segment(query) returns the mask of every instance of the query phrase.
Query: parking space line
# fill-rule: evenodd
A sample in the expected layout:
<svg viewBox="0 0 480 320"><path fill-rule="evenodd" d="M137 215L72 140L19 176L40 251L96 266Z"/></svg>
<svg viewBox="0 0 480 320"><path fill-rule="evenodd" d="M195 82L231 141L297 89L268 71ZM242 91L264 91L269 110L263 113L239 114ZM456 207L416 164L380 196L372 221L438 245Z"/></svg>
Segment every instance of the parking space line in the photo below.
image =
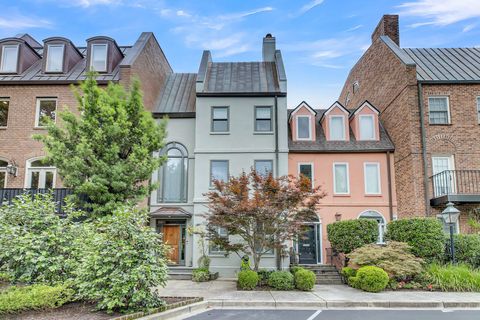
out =
<svg viewBox="0 0 480 320"><path fill-rule="evenodd" d="M305 320L314 320L322 311L323 310L318 310L307 319Z"/></svg>

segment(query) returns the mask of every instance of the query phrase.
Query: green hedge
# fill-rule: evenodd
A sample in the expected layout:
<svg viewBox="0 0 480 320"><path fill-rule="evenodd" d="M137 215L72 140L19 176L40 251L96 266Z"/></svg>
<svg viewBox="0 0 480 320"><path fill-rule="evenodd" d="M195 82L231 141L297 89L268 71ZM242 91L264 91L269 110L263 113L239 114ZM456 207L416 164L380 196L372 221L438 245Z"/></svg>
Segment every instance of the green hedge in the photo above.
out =
<svg viewBox="0 0 480 320"><path fill-rule="evenodd" d="M385 289L389 281L389 277L387 273L383 269L373 266L366 266L361 268L357 270L356 276L349 278L349 284L353 287L369 292L379 292Z"/></svg>
<svg viewBox="0 0 480 320"><path fill-rule="evenodd" d="M255 289L259 281L259 278L258 273L252 270L243 270L238 273L238 285L240 289L245 290L251 290Z"/></svg>
<svg viewBox="0 0 480 320"><path fill-rule="evenodd" d="M455 236L454 240L455 252L455 256L458 262L467 264L475 268L480 268L480 235L476 234L460 234ZM447 243L450 244L450 239L451 238L447 237Z"/></svg>
<svg viewBox="0 0 480 320"><path fill-rule="evenodd" d="M301 270L297 270L294 274L295 287L300 290L305 291L311 291L314 287L316 281L316 277L315 273L309 270L303 269L299 269Z"/></svg>
<svg viewBox="0 0 480 320"><path fill-rule="evenodd" d="M328 225L327 226L328 239L334 249L347 254L355 249L371 243L375 243L378 238L378 226L376 221L365 219L358 219L356 220L348 220L336 222Z"/></svg>
<svg viewBox="0 0 480 320"><path fill-rule="evenodd" d="M268 284L271 287L277 290L292 290L294 287L294 278L293 274L288 271L276 271L272 273L271 273L269 277Z"/></svg>
<svg viewBox="0 0 480 320"><path fill-rule="evenodd" d="M206 268L197 268L199 269L194 269L192 272L192 281L199 282L205 282L210 280L210 274L208 269Z"/></svg>
<svg viewBox="0 0 480 320"><path fill-rule="evenodd" d="M442 224L440 221L435 218L412 218L410 219L403 219L390 222L387 227L386 238L389 240L408 243L411 247L412 253L416 256L424 259L428 261L439 261L443 260L445 253L445 237Z"/></svg>
<svg viewBox="0 0 480 320"><path fill-rule="evenodd" d="M74 292L73 290L64 285L51 286L43 285L31 285L33 286L19 287L12 287L3 292L0 293L0 314L15 313L28 310L45 309L57 308L68 302L73 301Z"/></svg>

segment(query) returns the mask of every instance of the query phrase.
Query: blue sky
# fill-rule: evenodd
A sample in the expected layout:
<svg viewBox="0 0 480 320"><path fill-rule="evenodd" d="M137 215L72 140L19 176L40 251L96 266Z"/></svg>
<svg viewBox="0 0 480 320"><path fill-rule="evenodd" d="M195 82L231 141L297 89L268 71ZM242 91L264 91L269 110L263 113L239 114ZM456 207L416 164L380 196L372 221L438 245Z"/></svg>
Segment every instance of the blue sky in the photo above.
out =
<svg viewBox="0 0 480 320"><path fill-rule="evenodd" d="M303 99L315 107L327 107L336 100L349 70L370 44L370 35L383 13L400 13L400 37L402 47L468 47L480 45L480 0L273 0L269 1L239 0L179 0L175 1L131 0L0 0L0 38L26 31L40 41L53 35L67 37L79 46L85 45L85 39L94 35L106 35L115 38L120 45L132 44L142 31L153 31L176 72L197 72L202 50L207 49L212 51L214 61L252 61L261 59L261 38L267 33L271 33L277 38L277 48L282 50L287 72L289 91L288 105L293 108Z"/></svg>

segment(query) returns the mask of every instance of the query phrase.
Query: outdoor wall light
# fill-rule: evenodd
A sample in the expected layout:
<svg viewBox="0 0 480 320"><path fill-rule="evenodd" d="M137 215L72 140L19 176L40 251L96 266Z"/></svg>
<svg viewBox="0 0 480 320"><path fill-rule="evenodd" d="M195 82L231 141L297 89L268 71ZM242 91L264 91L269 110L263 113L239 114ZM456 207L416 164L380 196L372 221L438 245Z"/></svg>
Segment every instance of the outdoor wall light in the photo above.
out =
<svg viewBox="0 0 480 320"><path fill-rule="evenodd" d="M336 213L335 216L335 220L337 221L341 221L342 215L341 213Z"/></svg>
<svg viewBox="0 0 480 320"><path fill-rule="evenodd" d="M7 173L15 177L18 175L18 167L14 161L13 161L7 165L6 169Z"/></svg>
<svg viewBox="0 0 480 320"><path fill-rule="evenodd" d="M449 202L446 206L442 213L442 217L447 224L449 224L450 230L450 250L452 263L456 263L455 255L454 240L454 227L456 224L458 220L460 212L457 208L455 208L453 203Z"/></svg>

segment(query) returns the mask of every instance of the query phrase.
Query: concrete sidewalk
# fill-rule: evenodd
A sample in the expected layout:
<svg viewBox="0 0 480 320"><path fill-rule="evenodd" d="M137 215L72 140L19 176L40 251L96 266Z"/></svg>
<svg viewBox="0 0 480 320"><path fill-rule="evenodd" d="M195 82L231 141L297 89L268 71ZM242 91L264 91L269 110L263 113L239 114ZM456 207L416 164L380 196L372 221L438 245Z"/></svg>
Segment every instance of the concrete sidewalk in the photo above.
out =
<svg viewBox="0 0 480 320"><path fill-rule="evenodd" d="M198 283L187 280L170 280L165 288L160 289L160 294L164 296L179 296L202 297L207 301L210 307L217 308L320 308L439 308L480 308L480 293L429 292L425 291L387 291L379 293L368 293L343 285L317 285L312 292L290 291L237 291L235 281L218 280L209 282Z"/></svg>

